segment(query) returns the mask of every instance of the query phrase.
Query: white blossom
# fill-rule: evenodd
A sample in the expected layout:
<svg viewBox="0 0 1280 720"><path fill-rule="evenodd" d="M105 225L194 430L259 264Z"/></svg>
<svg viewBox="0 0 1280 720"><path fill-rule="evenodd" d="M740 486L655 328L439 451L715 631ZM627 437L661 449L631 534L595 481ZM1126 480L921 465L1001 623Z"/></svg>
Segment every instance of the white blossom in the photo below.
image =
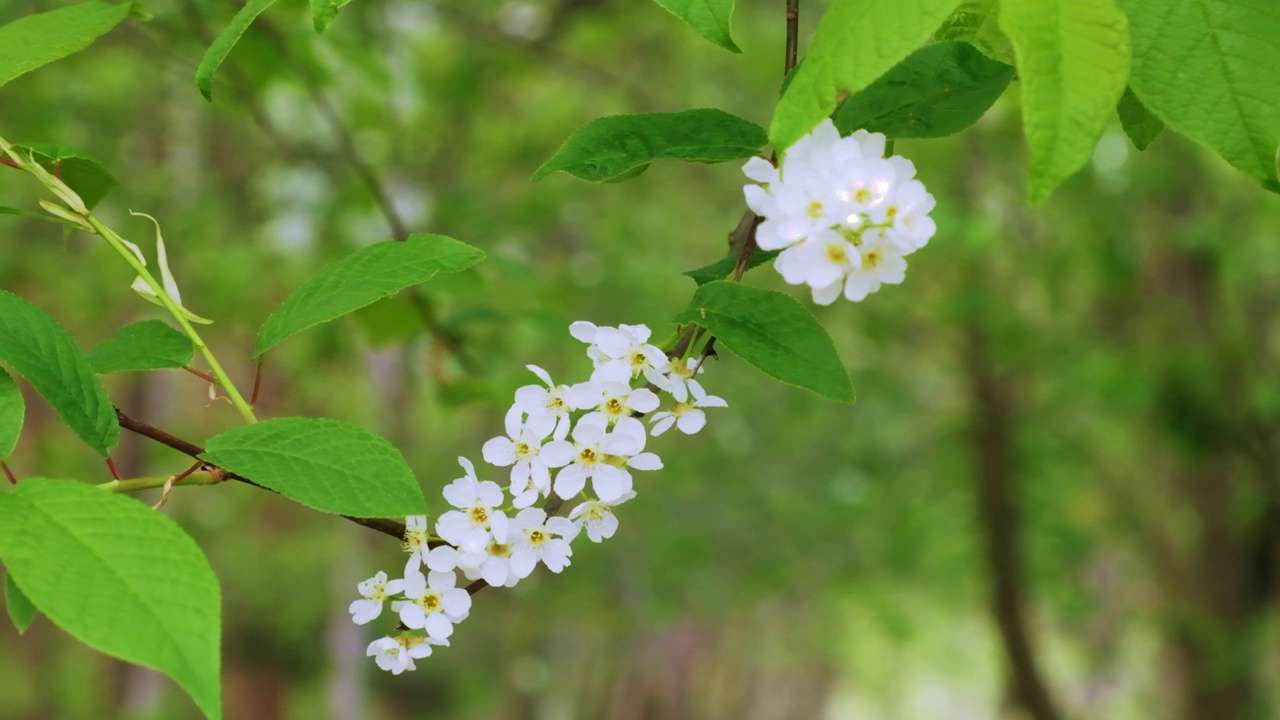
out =
<svg viewBox="0 0 1280 720"><path fill-rule="evenodd" d="M511 571L520 578L527 577L540 561L553 572L558 573L569 565L572 552L569 542L578 533L578 528L568 519L561 517L548 517L546 512L537 508L527 508L518 514L512 521L514 546L511 557Z"/></svg>
<svg viewBox="0 0 1280 720"><path fill-rule="evenodd" d="M520 422L520 413L518 407L513 407L506 417L506 437L495 437L486 442L482 449L484 459L491 464L501 467L511 466L510 491L515 498L514 503L516 507L527 507L540 495L548 495L551 485L550 468L559 468L568 463L574 452L572 444L563 440L554 440L543 444L543 440L549 433Z"/></svg>
<svg viewBox="0 0 1280 720"><path fill-rule="evenodd" d="M373 578L363 581L357 585L358 592L362 595L362 599L354 601L349 605L349 612L352 616L354 622L361 625L366 624L380 616L385 602L389 596L402 592L404 583L402 579L389 581L385 572L379 571Z"/></svg>
<svg viewBox="0 0 1280 720"><path fill-rule="evenodd" d="M688 398L689 394L687 383L694 380L695 376L704 372L701 358L670 359L664 367L647 369L644 373L645 378L656 387L671 394L679 402L683 402Z"/></svg>
<svg viewBox="0 0 1280 720"><path fill-rule="evenodd" d="M658 436L670 429L673 424L682 432L689 435L696 434L705 426L706 418L702 408L717 407L726 407L727 403L721 397L708 395L697 381L689 381L689 388L692 395L692 402L679 402L669 411L655 413L652 417L652 435Z"/></svg>
<svg viewBox="0 0 1280 720"><path fill-rule="evenodd" d="M527 415L529 427L537 429L546 429L547 419L551 421L552 432L557 440L562 440L568 435L570 428L570 414L573 409L566 401L568 386L555 384L548 373L540 367L533 365L525 366L545 383L546 387L535 385L524 386L516 390L513 408ZM545 433L540 439L546 438Z"/></svg>
<svg viewBox="0 0 1280 720"><path fill-rule="evenodd" d="M651 332L646 325L621 325L617 327L598 327L589 322L579 321L570 325L570 332L573 337L589 344L588 353L596 366L591 378L591 382L610 382L629 383L631 379L648 368L659 367L666 363L666 357L662 350L648 342Z"/></svg>
<svg viewBox="0 0 1280 720"><path fill-rule="evenodd" d="M392 610L398 613L403 626L412 629L424 629L429 636L438 640L445 640L453 633L453 625L466 619L471 606L471 598L467 591L456 587L456 573L450 572L430 571L427 575L416 571L405 574L403 593L406 599L392 602Z"/></svg>
<svg viewBox="0 0 1280 720"><path fill-rule="evenodd" d="M764 218L755 232L758 246L766 250L781 250L774 267L789 284L810 286L815 302L829 304L842 294L849 300L860 301L883 284L901 283L906 265L903 257L923 247L936 232L936 225L929 215L936 202L915 177L914 164L899 156L884 158L885 136L860 130L842 139L832 122L828 119L787 150L781 170L760 158L752 158L743 167L744 174L757 183L743 187L748 206Z"/></svg>
<svg viewBox="0 0 1280 720"><path fill-rule="evenodd" d="M431 645L449 645L447 641L407 634L394 637L384 637L373 641L367 648L366 655L374 657L378 667L397 675L407 670L416 670L413 660L427 657L432 654Z"/></svg>
<svg viewBox="0 0 1280 720"><path fill-rule="evenodd" d="M555 493L563 499L569 499L583 490L587 480L591 480L593 488L598 498L608 501L615 499L630 489L630 476L609 462L609 456L629 457L638 453L642 447L636 440L628 420L638 423L634 418L623 418L613 432L609 432L607 417L602 413L595 412L578 419L572 432L575 452L572 461L558 472L554 484Z"/></svg>
<svg viewBox="0 0 1280 720"><path fill-rule="evenodd" d="M457 479L444 488L443 494L448 503L459 509L443 513L437 520L436 531L441 538L466 552L473 552L486 546L490 535L504 542L506 536L508 519L503 511L498 508L503 504L504 496L499 485L491 481L478 481L473 466L466 458L459 457L458 461L465 471L465 477Z"/></svg>
<svg viewBox="0 0 1280 720"><path fill-rule="evenodd" d="M427 517L423 515L406 517L405 541L404 548L411 553L409 564L416 568L422 561L429 549L430 529Z"/></svg>
<svg viewBox="0 0 1280 720"><path fill-rule="evenodd" d="M636 496L634 492L629 492L612 502L606 502L595 500L582 503L573 509L568 516L571 522L581 529L585 529L591 541L598 543L613 536L618 528L618 520L613 512L613 508Z"/></svg>

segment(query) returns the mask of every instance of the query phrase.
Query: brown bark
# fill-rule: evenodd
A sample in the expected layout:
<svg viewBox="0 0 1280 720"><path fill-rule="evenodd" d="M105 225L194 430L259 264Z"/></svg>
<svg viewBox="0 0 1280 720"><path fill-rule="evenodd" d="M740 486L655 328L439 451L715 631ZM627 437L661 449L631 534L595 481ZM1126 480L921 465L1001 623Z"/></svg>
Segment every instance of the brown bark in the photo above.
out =
<svg viewBox="0 0 1280 720"><path fill-rule="evenodd" d="M985 552L991 584L991 609L998 628L1010 675L1012 702L1034 720L1060 720L1061 716L1054 705L1038 668L1032 639L1025 620L1019 529L1020 520L1015 497L1014 435L1012 426L1013 398L1008 382L996 374L991 362L983 330L975 324L969 327L966 360L973 412L970 429L974 476L977 486L980 515L985 533Z"/></svg>

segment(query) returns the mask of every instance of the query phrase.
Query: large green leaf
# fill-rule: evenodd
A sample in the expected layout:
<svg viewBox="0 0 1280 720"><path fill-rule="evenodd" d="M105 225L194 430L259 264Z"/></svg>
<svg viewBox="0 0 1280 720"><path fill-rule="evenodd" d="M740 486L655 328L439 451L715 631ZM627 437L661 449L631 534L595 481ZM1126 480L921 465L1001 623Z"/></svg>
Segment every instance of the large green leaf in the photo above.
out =
<svg viewBox="0 0 1280 720"><path fill-rule="evenodd" d="M841 402L854 402L854 392L850 379L830 337L803 304L790 295L725 281L717 281L701 285L695 293L689 309L675 318L675 322L697 324L710 330L716 336L717 346L724 346L767 374L784 382L810 390L824 397Z"/></svg>
<svg viewBox="0 0 1280 720"><path fill-rule="evenodd" d="M259 15L273 5L276 0L249 0L234 17L231 22L215 39L202 58L197 68L196 81L201 94L208 100L212 101L212 87L213 75L249 27Z"/></svg>
<svg viewBox="0 0 1280 720"><path fill-rule="evenodd" d="M1012 66L991 60L966 42L939 42L919 49L863 90L844 101L835 113L834 121L841 134L847 135L860 128L884 134L890 138L934 138L958 133L975 123L1000 96L1014 75Z"/></svg>
<svg viewBox="0 0 1280 720"><path fill-rule="evenodd" d="M1117 107L1117 113L1123 129L1138 150L1144 150L1164 131L1165 125L1136 97L1131 88L1127 88Z"/></svg>
<svg viewBox="0 0 1280 720"><path fill-rule="evenodd" d="M921 45L957 5L958 0L833 0L820 20L809 52L791 82L777 107L769 134L775 147L785 149L810 131L835 110L838 96L843 93L851 94L860 91Z"/></svg>
<svg viewBox="0 0 1280 720"><path fill-rule="evenodd" d="M1121 0L1130 21L1134 51L1131 85L1143 104L1172 129L1215 151L1239 170L1274 191L1280 191L1280 183L1274 161L1280 140L1280 4L1275 0Z"/></svg>
<svg viewBox="0 0 1280 720"><path fill-rule="evenodd" d="M717 45L736 53L742 52L731 38L731 19L735 4L734 0L654 0L658 4L689 25L701 35Z"/></svg>
<svg viewBox="0 0 1280 720"><path fill-rule="evenodd" d="M0 461L8 459L12 454L18 442L25 416L25 403L19 387L14 380L4 369L0 367Z"/></svg>
<svg viewBox="0 0 1280 720"><path fill-rule="evenodd" d="M65 330L42 310L13 294L0 290L0 359L30 384L86 443L105 456L118 439L118 427L113 407L88 361Z"/></svg>
<svg viewBox="0 0 1280 720"><path fill-rule="evenodd" d="M30 71L85 49L99 37L111 30L129 15L133 7L132 3L114 4L94 0L42 13L25 16L0 27L0 86Z"/></svg>
<svg viewBox="0 0 1280 720"><path fill-rule="evenodd" d="M135 500L69 480L26 479L0 498L0 555L17 587L51 621L89 646L126 661L150 667L172 677L191 697L208 718L221 718L219 671L220 645L220 592L217 579L198 546L176 523Z"/></svg>
<svg viewBox="0 0 1280 720"><path fill-rule="evenodd" d="M999 23L1014 45L1022 94L1023 125L1029 152L1029 202L1040 203L1064 180L1089 160L1127 85L1130 63L1130 48L1126 17L1113 0L1003 0Z"/></svg>
<svg viewBox="0 0 1280 720"><path fill-rule="evenodd" d="M38 614L38 610L15 583L11 573L6 575L5 588L5 600L7 612L16 630L21 634L25 632Z"/></svg>
<svg viewBox="0 0 1280 720"><path fill-rule="evenodd" d="M361 517L402 517L425 512L425 498L403 456L389 441L357 426L331 419L305 418L277 418L234 429L210 439L202 459L243 476L302 504L326 512Z"/></svg>
<svg viewBox="0 0 1280 720"><path fill-rule="evenodd" d="M951 14L934 34L934 41L958 41L970 43L989 58L1011 66L1015 63L1013 48L1008 39L999 28L998 21L1000 0L965 0Z"/></svg>
<svg viewBox="0 0 1280 720"><path fill-rule="evenodd" d="M147 320L126 325L92 351L88 358L95 372L101 374L129 371L141 371L170 368L184 368L191 362L196 348L188 337L161 320Z"/></svg>
<svg viewBox="0 0 1280 720"><path fill-rule="evenodd" d="M36 143L14 145L16 151L32 153L34 158L47 170L55 173L74 191L80 196L88 208L92 208L112 190L118 186L118 182L100 162L75 150L61 146Z"/></svg>
<svg viewBox="0 0 1280 720"><path fill-rule="evenodd" d="M484 253L477 248L444 236L414 233L405 242L386 241L363 248L320 271L289 297L281 308L268 317L258 332L255 355L260 356L285 339L302 330L337 318L411 286L425 282L441 272L460 272L484 259Z"/></svg>
<svg viewBox="0 0 1280 720"><path fill-rule="evenodd" d="M748 158L759 153L768 142L764 129L749 121L716 109L696 109L680 112L613 116L596 119L575 131L553 157L537 169L532 179L536 182L556 171L563 171L588 182L603 182L617 179L654 161L663 159L713 163Z"/></svg>

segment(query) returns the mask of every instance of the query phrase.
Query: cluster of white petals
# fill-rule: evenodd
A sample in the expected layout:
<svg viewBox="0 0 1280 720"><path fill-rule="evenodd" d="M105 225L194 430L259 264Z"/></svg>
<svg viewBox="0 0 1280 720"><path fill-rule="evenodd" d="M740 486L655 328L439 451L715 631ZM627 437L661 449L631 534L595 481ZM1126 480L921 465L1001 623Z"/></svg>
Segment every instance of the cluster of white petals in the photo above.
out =
<svg viewBox="0 0 1280 720"><path fill-rule="evenodd" d="M757 227L756 242L761 249L782 251L773 264L788 284L810 286L815 303L828 305L842 294L851 301L860 301L883 285L902 283L906 269L906 256L923 247L937 230L929 215L936 202L916 177L914 164L900 156L884 157L886 136L861 130L842 138L829 118L787 150L781 169L761 157L749 160L742 170L755 183L743 187L748 206L765 220Z"/></svg>
<svg viewBox="0 0 1280 720"><path fill-rule="evenodd" d="M558 386L543 368L528 366L541 382L519 388L505 417L504 435L489 439L481 449L483 459L502 473L498 480L482 480L470 460L458 458L464 474L445 487L442 495L452 509L440 514L433 524L427 516L406 517L405 550L410 554L401 579L390 579L384 571L357 585L361 597L348 607L354 623L363 625L380 617L388 600L402 631L373 641L366 652L383 669L396 674L415 669L414 660L430 656L433 646L447 646L455 625L468 618L472 597L457 576L496 587L512 587L532 574L539 564L557 574L571 563L573 541L583 532L596 544L613 536L619 527L615 509L636 496L634 472L662 469L660 456L646 450L647 441L674 426L688 435L700 431L707 421L703 408L725 407L725 400L708 394L695 378L702 370L700 358L671 358L649 340L651 333L646 325L601 327L578 321L569 328L573 337L587 344L587 355L595 365L587 381ZM580 501L563 517L553 512L572 499ZM664 409L662 395L671 401Z"/></svg>

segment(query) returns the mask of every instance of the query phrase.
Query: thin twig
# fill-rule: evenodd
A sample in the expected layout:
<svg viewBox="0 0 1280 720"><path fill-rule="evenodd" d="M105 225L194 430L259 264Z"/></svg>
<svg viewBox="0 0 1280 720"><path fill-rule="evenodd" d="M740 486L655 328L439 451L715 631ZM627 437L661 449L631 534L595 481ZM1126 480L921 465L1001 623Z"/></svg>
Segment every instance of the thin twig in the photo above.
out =
<svg viewBox="0 0 1280 720"><path fill-rule="evenodd" d="M18 481L14 474L7 464L3 462L0 462L0 469L2 469L4 474L10 482L11 484L16 485Z"/></svg>
<svg viewBox="0 0 1280 720"><path fill-rule="evenodd" d="M191 374L204 380L215 386L221 385L220 381L214 376L194 368L188 366L183 368L185 370Z"/></svg>

